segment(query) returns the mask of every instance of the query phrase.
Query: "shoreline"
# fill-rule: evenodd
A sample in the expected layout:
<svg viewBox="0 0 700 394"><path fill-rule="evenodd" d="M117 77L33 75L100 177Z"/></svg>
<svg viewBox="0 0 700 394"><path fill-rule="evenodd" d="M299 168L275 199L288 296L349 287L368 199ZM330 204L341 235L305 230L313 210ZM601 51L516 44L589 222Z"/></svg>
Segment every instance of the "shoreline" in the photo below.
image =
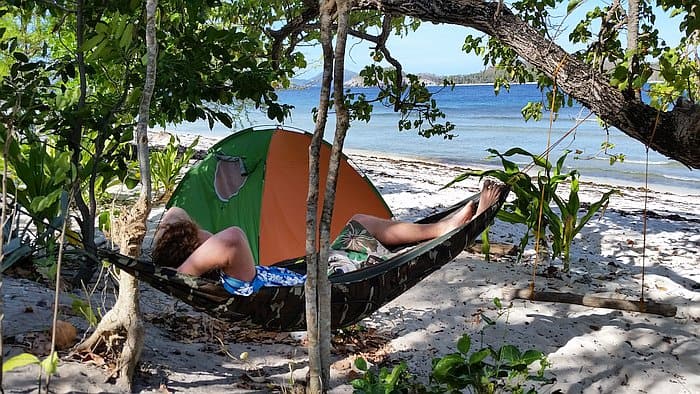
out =
<svg viewBox="0 0 700 394"><path fill-rule="evenodd" d="M352 155L373 156L399 161L418 162L451 168L479 170L498 169L503 168L499 165L486 165L480 163L465 161L458 163L452 160L427 157L401 153L383 152L366 149L350 148L344 148L343 152L352 159ZM217 136L187 132L177 132L150 130L149 135L149 141L155 146L168 144L168 137L163 136L172 134L180 137L180 145L188 146L195 137L200 137L196 150L205 152L214 144L227 136ZM592 184L614 188L644 190L644 184L622 179L618 177L611 177L589 176L582 172L580 179L583 184ZM700 188L695 188L656 183L649 183L649 192L663 192L689 196L696 196L700 199ZM294 127L289 128L304 131Z"/></svg>
<svg viewBox="0 0 700 394"><path fill-rule="evenodd" d="M394 153L381 152L363 149L356 149L344 149L344 151L350 158L354 155L373 156L401 161L412 161L444 166L475 170L502 169L499 165L488 166L481 163L473 163L467 162L459 163L455 163L450 160L442 160L433 158ZM640 191L644 191L644 184L618 178L594 176L588 176L585 174L581 174L580 181L585 184L592 184L614 188L634 189ZM656 183L649 183L649 191L664 192L689 196L696 196L700 198L700 188L696 189L688 187L681 187Z"/></svg>

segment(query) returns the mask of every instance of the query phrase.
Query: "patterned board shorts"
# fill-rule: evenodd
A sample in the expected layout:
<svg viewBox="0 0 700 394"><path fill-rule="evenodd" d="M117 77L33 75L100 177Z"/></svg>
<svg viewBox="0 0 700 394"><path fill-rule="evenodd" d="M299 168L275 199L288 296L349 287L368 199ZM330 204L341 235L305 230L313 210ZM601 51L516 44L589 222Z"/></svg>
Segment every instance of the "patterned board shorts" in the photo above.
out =
<svg viewBox="0 0 700 394"><path fill-rule="evenodd" d="M359 223L351 220L344 228L332 244L329 256L329 275L345 273L357 270L366 266L378 263L390 257L391 253ZM256 276L250 283L232 277L220 272L222 286L232 295L248 296L256 292L263 287L294 286L305 283L306 276L284 268L271 266L256 266Z"/></svg>
<svg viewBox="0 0 700 394"><path fill-rule="evenodd" d="M295 286L305 283L306 276L284 268L271 266L256 266L256 275L252 281L248 282L237 279L220 272L221 283L225 290L234 295L248 296L256 292L263 287L290 286Z"/></svg>

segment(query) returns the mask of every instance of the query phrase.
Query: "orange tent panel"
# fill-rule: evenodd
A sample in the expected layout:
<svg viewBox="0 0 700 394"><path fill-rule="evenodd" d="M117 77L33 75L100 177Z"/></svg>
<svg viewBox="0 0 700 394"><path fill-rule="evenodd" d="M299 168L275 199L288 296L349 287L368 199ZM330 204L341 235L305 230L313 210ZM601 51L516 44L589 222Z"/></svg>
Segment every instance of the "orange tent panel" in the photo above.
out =
<svg viewBox="0 0 700 394"><path fill-rule="evenodd" d="M308 187L308 151L311 139L311 134L276 131L271 140L266 163L260 226L260 265L270 265L293 256L305 256L306 226L305 222ZM384 218L391 218L391 212L375 188L348 163L344 156L341 161L331 228L331 239L335 238L350 218L357 213L368 214ZM320 193L323 198L330 154L330 145L324 142L321 149L320 172ZM322 200L316 217L320 220L322 204Z"/></svg>

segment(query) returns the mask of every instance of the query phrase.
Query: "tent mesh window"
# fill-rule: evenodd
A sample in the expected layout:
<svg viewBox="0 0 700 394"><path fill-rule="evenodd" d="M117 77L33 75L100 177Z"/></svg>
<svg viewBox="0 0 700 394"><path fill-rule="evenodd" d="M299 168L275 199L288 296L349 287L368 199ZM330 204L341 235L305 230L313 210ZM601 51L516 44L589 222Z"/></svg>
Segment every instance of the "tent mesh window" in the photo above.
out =
<svg viewBox="0 0 700 394"><path fill-rule="evenodd" d="M219 199L225 202L235 196L245 183L247 176L247 172L243 160L239 157L234 157L221 155L217 155L217 163L214 178L214 185L216 193Z"/></svg>

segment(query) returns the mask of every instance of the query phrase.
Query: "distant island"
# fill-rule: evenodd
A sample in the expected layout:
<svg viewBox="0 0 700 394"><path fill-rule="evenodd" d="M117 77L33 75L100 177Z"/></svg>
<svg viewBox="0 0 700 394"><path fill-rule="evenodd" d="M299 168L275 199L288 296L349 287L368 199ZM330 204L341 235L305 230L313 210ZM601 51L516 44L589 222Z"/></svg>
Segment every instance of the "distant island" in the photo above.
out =
<svg viewBox="0 0 700 394"><path fill-rule="evenodd" d="M420 73L416 74L422 82L429 86L435 86L442 85L444 80L450 81L456 84L476 84L493 83L497 77L497 72L494 67L490 67L485 70L480 72L468 74L446 75L446 76L427 73ZM313 87L320 87L321 84L322 74L319 74L309 79L292 79L292 84L291 89L301 89ZM349 70L345 70L344 83L345 87L364 87L363 78L356 72Z"/></svg>

